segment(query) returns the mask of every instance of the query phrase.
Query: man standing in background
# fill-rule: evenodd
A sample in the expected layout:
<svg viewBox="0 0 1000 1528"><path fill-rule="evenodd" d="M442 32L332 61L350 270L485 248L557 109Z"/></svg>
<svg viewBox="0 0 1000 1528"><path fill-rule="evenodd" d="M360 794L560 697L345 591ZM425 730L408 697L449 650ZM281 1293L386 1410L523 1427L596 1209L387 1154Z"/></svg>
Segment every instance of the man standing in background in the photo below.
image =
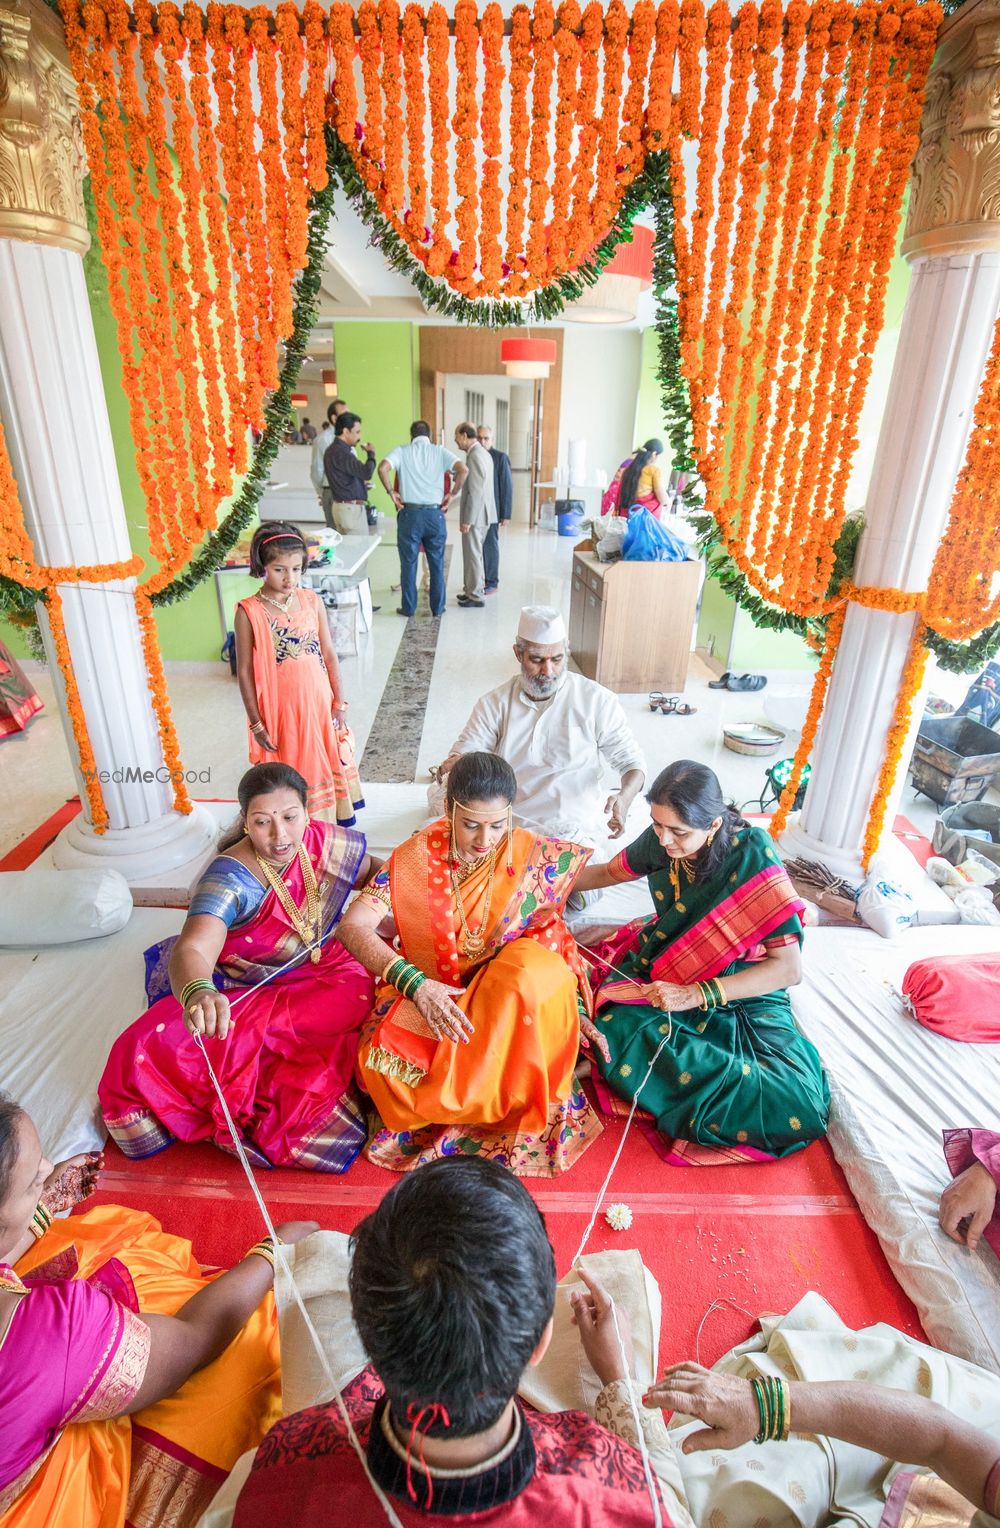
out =
<svg viewBox="0 0 1000 1528"><path fill-rule="evenodd" d="M368 502L368 485L375 471L376 460L373 444L364 443L366 459L363 464L354 452L361 438L361 417L345 410L335 421L333 443L327 448L324 459L326 477L331 497L331 509L334 527L343 534L364 534L371 522L374 511L370 512Z"/></svg>
<svg viewBox="0 0 1000 1528"><path fill-rule="evenodd" d="M463 421L455 431L455 443L465 453L468 471L461 490L460 513L460 527L462 535L464 575L464 592L456 597L462 608L483 608L485 604L483 548L487 532L491 526L495 526L497 517L494 493L494 474L492 458L487 450L478 443L475 424Z"/></svg>
<svg viewBox="0 0 1000 1528"><path fill-rule="evenodd" d="M497 591L499 578L499 529L512 518L513 483L511 462L508 454L493 447L493 432L490 427L482 424L477 427L477 437L479 444L488 450L493 461L494 475L494 495L498 521L488 528L483 549L485 593L489 594Z"/></svg>
<svg viewBox="0 0 1000 1528"><path fill-rule="evenodd" d="M432 442L430 427L425 421L415 421L410 428L410 444L395 447L378 465L379 478L398 510L397 535L401 577L401 604L396 613L409 618L415 614L417 601L416 572L420 546L425 550L429 572L431 616L438 617L444 612L446 598L444 564L447 529L445 514L451 499L445 496L445 474L452 474L453 498L464 483L467 468L453 452ZM393 484L393 473L398 476L398 490Z"/></svg>
<svg viewBox="0 0 1000 1528"><path fill-rule="evenodd" d="M322 506L325 520L328 527L335 529L331 511L332 497L326 478L325 453L335 440L334 423L338 416L347 411L347 404L341 399L336 399L328 405L326 413L326 423L313 442L310 469L310 477Z"/></svg>

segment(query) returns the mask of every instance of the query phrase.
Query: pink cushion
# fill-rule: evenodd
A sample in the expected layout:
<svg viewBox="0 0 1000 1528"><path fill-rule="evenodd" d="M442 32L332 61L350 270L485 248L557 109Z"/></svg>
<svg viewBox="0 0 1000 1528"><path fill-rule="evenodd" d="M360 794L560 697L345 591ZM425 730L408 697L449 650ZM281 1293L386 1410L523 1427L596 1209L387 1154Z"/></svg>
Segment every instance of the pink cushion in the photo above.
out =
<svg viewBox="0 0 1000 1528"><path fill-rule="evenodd" d="M902 990L914 1018L926 1027L954 1039L969 1042L1000 1042L1000 953L993 954L940 956L915 962L905 972Z"/></svg>

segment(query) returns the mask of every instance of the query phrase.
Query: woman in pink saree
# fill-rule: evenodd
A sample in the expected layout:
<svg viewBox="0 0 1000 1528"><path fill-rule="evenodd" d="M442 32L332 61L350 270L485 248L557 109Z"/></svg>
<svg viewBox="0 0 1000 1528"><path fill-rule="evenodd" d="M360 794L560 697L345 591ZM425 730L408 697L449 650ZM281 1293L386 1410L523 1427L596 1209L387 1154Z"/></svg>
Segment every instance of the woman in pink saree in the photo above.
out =
<svg viewBox="0 0 1000 1528"><path fill-rule="evenodd" d="M194 894L181 936L147 952L147 992L152 1006L114 1044L98 1088L107 1129L126 1156L149 1157L175 1141L209 1140L232 1152L230 1133L194 1034L201 1034L250 1159L260 1166L291 1166L342 1173L356 1157L366 1138L366 1118L352 1078L360 1028L373 1003L373 979L331 935L351 890L379 868L360 832L307 818L303 777L286 765L274 762L251 767L239 785L243 835L211 864Z"/></svg>

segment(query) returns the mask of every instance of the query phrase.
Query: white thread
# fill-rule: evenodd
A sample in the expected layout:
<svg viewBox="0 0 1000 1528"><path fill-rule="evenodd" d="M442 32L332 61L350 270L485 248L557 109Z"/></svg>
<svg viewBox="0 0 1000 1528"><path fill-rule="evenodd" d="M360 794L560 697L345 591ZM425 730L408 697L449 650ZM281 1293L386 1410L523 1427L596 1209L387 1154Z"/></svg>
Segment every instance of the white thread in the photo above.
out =
<svg viewBox="0 0 1000 1528"><path fill-rule="evenodd" d="M668 1030L661 1040L649 1063L644 1077L634 1095L622 1136L604 1181L599 1192L593 1211L581 1242L571 1262L571 1267L576 1265L584 1251L594 1227L610 1182L621 1156L638 1105L639 1095L651 1076L654 1065L659 1056L672 1037L672 1015L667 1013Z"/></svg>
<svg viewBox="0 0 1000 1528"><path fill-rule="evenodd" d="M345 1425L348 1437L371 1487L393 1528L404 1528L391 1503L373 1476L365 1452L360 1443L318 1334L306 1308L254 1175L220 1084L199 1031L192 1036L201 1050L239 1160L274 1246L276 1261L280 1263ZM591 1235L612 1177L622 1154L635 1114L640 1093L650 1078L655 1062L672 1036L672 1014L667 1012L668 1029L653 1055L643 1079L635 1093L618 1148L597 1198L591 1217L571 1266L577 1265ZM648 1450L631 1382L626 1382L644 1473L652 1507L655 1528L662 1528L662 1514ZM304 954L321 945L333 929L242 993L230 1003L230 1011L290 967L300 963ZM611 1307L623 1367L628 1371L628 1361L613 1299ZM609 965L609 969L637 987L641 985Z"/></svg>
<svg viewBox="0 0 1000 1528"><path fill-rule="evenodd" d="M380 1503L392 1528L405 1528L390 1501L373 1476L365 1452L360 1443L316 1329L306 1308L263 1198L258 1187L231 1113L200 1034L195 1034L195 1039L203 1053L210 1078L218 1098L239 1159L269 1234L273 1238L275 1257L285 1275L309 1336L312 1341L342 1417L349 1439L372 1489Z"/></svg>
<svg viewBox="0 0 1000 1528"><path fill-rule="evenodd" d="M700 1342L704 1326L716 1309L720 1309L727 1305L745 1315L753 1322L757 1319L754 1315L729 1297L718 1297L712 1301L700 1321L696 1334L695 1348L696 1352L696 1362L701 1365L700 1348Z"/></svg>
<svg viewBox="0 0 1000 1528"><path fill-rule="evenodd" d="M654 1478L648 1448L629 1373L629 1366L623 1338L619 1325L616 1305L612 1298L611 1310L622 1363L626 1376L624 1383L628 1396L634 1423L648 1491L653 1509L654 1528L662 1528L662 1516L660 1508L659 1493Z"/></svg>
<svg viewBox="0 0 1000 1528"><path fill-rule="evenodd" d="M612 965L594 952L589 946L582 945L579 940L576 940L578 952L587 960L595 961L604 966L609 973L619 976L628 984L642 990L646 984L639 982L620 969Z"/></svg>

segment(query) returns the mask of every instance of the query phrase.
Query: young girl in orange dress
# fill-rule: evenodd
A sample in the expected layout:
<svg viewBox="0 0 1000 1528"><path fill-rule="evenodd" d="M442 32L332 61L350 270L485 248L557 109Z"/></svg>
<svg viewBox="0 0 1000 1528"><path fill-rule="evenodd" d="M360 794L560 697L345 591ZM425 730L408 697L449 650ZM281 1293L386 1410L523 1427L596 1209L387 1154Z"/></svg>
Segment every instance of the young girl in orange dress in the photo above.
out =
<svg viewBox="0 0 1000 1528"><path fill-rule="evenodd" d="M284 522L268 522L258 529L250 546L250 569L264 581L256 594L238 603L235 620L238 683L248 719L250 763L279 760L292 766L307 782L309 816L351 827L364 800L354 756L353 737L346 723L341 675L324 608L317 594L300 583L309 560L305 540L296 526Z"/></svg>

